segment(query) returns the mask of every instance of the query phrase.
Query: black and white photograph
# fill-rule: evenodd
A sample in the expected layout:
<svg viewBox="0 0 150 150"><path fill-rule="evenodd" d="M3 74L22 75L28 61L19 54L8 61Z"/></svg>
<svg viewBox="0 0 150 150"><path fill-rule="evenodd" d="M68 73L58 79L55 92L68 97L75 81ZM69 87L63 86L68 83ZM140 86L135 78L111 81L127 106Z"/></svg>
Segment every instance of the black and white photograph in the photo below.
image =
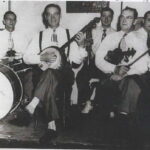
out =
<svg viewBox="0 0 150 150"><path fill-rule="evenodd" d="M38 0L1 0L0 3L0 148L39 149L87 149L110 150L150 150L150 0L128 1L115 0L109 1L65 1L59 0L55 1L45 0L46 1Z"/></svg>

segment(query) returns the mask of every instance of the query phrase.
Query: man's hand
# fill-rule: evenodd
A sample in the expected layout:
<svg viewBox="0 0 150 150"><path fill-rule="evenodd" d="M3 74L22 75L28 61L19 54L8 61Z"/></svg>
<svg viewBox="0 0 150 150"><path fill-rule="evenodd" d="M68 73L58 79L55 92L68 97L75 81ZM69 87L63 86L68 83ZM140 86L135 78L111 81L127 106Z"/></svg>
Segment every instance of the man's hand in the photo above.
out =
<svg viewBox="0 0 150 150"><path fill-rule="evenodd" d="M126 75L129 70L130 69L126 66L116 66L114 73L116 75L118 75L122 77Z"/></svg>
<svg viewBox="0 0 150 150"><path fill-rule="evenodd" d="M85 47L85 43L86 35L81 32L80 32L76 35L75 40L77 43L79 47L83 47L84 48Z"/></svg>
<svg viewBox="0 0 150 150"><path fill-rule="evenodd" d="M114 74L109 78L112 80L117 81L122 80L123 77L119 75Z"/></svg>
<svg viewBox="0 0 150 150"><path fill-rule="evenodd" d="M44 54L40 55L40 60L43 61L51 63L55 62L57 57L54 52L50 53L46 52Z"/></svg>

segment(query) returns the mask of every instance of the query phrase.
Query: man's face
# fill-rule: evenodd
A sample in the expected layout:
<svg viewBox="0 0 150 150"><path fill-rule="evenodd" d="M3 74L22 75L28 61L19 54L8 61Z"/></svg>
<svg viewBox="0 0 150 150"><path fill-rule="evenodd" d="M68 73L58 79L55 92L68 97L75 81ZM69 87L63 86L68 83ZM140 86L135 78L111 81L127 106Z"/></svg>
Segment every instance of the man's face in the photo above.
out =
<svg viewBox="0 0 150 150"><path fill-rule="evenodd" d="M110 11L103 11L101 15L101 22L103 27L110 27L113 17Z"/></svg>
<svg viewBox="0 0 150 150"><path fill-rule="evenodd" d="M134 12L130 10L124 10L121 15L120 18L120 26L122 31L126 32L130 31L130 30L133 26L135 20L134 17Z"/></svg>
<svg viewBox="0 0 150 150"><path fill-rule="evenodd" d="M49 7L46 12L46 13L45 17L48 23L48 26L52 27L50 28L55 28L59 26L60 20L60 13L58 9L54 7Z"/></svg>
<svg viewBox="0 0 150 150"><path fill-rule="evenodd" d="M147 32L150 32L150 14L147 14L147 16L144 21L144 27Z"/></svg>
<svg viewBox="0 0 150 150"><path fill-rule="evenodd" d="M14 15L12 14L7 14L4 20L3 21L4 24L6 29L11 32L12 31L15 29L16 21L16 19Z"/></svg>

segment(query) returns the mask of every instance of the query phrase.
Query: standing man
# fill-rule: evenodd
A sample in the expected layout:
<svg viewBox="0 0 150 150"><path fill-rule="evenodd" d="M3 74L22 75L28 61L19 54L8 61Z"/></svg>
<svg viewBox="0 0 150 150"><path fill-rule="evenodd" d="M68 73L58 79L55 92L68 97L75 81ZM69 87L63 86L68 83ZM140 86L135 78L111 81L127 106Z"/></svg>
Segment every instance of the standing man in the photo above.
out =
<svg viewBox="0 0 150 150"><path fill-rule="evenodd" d="M96 52L100 46L103 40L109 35L116 32L111 26L112 20L113 20L114 12L111 8L107 7L105 8L103 8L101 12L101 17L100 22L101 20L101 26L96 26L96 28L92 30L92 37L93 41L92 48L92 52L94 57ZM90 78L89 83L91 86L94 82L95 83L99 82L99 78L101 80L104 76L103 72L102 71L97 69L95 65L94 60L90 62L90 74L91 80ZM84 108L82 111L82 113L89 113L89 112L93 107L91 103L95 97L95 96L97 92L96 87L93 90L91 87L91 92L92 94L90 98L91 100L88 99ZM96 58L92 58L94 59Z"/></svg>
<svg viewBox="0 0 150 150"><path fill-rule="evenodd" d="M66 80L63 83L69 82L69 74L63 75L62 71L67 71L62 67L60 70L61 65L60 60L64 58L57 55L58 51L56 50L56 46L60 47L68 41L68 31L62 27L60 25L61 9L58 5L54 4L50 4L45 7L43 14L43 22L46 28L42 33L36 35L31 42L24 56L25 63L39 65L43 62L47 62L50 64L50 68L49 68L44 71L40 70L40 69L37 65L36 70L36 74L32 77L36 77L35 84L34 96L32 100L25 108L25 113L23 113L24 119L22 115L15 120L12 120L12 124L13 123L20 126L28 125L30 122L30 118L34 113L36 108L39 103L43 105L47 124L47 129L44 135L40 138L40 142L49 142L52 138L56 137L56 120L59 119L59 114L57 104L58 100L58 90L60 86L60 82ZM70 46L70 54L66 50L65 52L69 57L70 65L73 62L79 65L87 55L87 52L82 47L82 37L79 35L76 39L77 43L73 42ZM49 52L39 53L46 48L52 46L54 48L48 48L54 52L47 53ZM65 53L60 50L60 53Z"/></svg>
<svg viewBox="0 0 150 150"><path fill-rule="evenodd" d="M105 8L103 8L101 12L101 26L97 26L94 30L93 28L92 34L93 38L93 42L92 49L94 54L95 54L101 44L101 43L107 35L108 35L115 32L115 30L111 27L112 19L113 21L114 12L111 8L107 7Z"/></svg>

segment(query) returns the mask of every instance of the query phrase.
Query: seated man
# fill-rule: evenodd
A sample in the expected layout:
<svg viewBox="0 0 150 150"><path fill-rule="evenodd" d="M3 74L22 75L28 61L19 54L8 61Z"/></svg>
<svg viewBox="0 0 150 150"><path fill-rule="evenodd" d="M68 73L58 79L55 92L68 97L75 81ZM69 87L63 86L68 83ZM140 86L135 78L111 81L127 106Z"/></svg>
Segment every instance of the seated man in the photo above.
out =
<svg viewBox="0 0 150 150"><path fill-rule="evenodd" d="M23 55L25 50L27 46L27 39L23 33L15 28L15 26L17 22L17 17L15 13L11 11L7 11L7 13L6 11L3 17L3 23L5 27L5 29L0 31L0 43L1 41L0 59L2 59L6 56L8 51L10 50L14 50L15 52L21 54L19 55ZM18 41L19 39L19 43Z"/></svg>
<svg viewBox="0 0 150 150"><path fill-rule="evenodd" d="M134 32L128 33L132 30L134 23L134 22L137 17L137 11L134 9L127 7L121 12L120 19L120 23L121 31L112 34L104 39L96 54L96 56L95 63L96 61L96 66L107 74L110 74L110 79L104 81L102 86L100 86L99 95L97 96L97 100L100 104L102 103L104 107L105 111L111 112L113 106L116 101L117 97L114 97L114 92L119 93L120 97L119 98L119 113L127 115L136 112L137 104L138 99L141 92L141 89L138 82L148 70L148 64L150 59L148 55L146 55L140 59L135 63L132 66L128 67L127 66L140 56L143 53L148 49L145 45L145 41L140 41L140 39L137 33L141 30ZM103 94L107 94L107 98L105 101ZM105 90L105 93L100 92L102 89ZM102 98L100 99L103 95L103 100ZM135 44L134 46L132 45Z"/></svg>
<svg viewBox="0 0 150 150"><path fill-rule="evenodd" d="M24 56L24 60L26 64L40 65L36 67L36 75L35 73L36 80L34 94L34 96L32 100L25 108L24 119L21 115L15 120L13 120L10 122L20 126L29 125L30 121L30 116L33 115L38 104L41 103L44 107L44 111L46 119L47 125L47 129L45 133L40 140L42 142L48 142L52 138L56 137L56 126L55 121L59 119L59 114L57 104L59 94L58 90L60 87L60 83L64 83L68 82L69 76L63 74L66 72L65 63L63 64L64 53L62 48L59 53L55 46L61 46L68 41L66 29L60 26L61 9L58 5L50 4L45 7L43 14L43 21L46 27L42 34L38 34L34 37L29 46ZM73 42L70 46L70 53L65 51L69 57L67 58L70 63L74 62L79 65L87 55L86 51L82 47L82 37L78 36L76 39L77 43ZM46 68L43 67L48 65L48 67ZM42 71L40 67L43 69Z"/></svg>
<svg viewBox="0 0 150 150"><path fill-rule="evenodd" d="M0 31L0 61L1 63L10 67L16 71L21 71L13 68L13 64L20 62L22 68L24 64L23 65L22 58L24 53L28 45L28 41L25 35L19 30L15 28L17 21L17 17L15 13L11 11L6 11L3 17L3 23L5 27L5 29ZM23 83L24 93L24 97L31 97L32 86L28 86L28 88L27 89L27 84L25 84L24 83L26 83L26 76L28 73L29 72L25 72L22 76L21 74L21 78L23 82Z"/></svg>

